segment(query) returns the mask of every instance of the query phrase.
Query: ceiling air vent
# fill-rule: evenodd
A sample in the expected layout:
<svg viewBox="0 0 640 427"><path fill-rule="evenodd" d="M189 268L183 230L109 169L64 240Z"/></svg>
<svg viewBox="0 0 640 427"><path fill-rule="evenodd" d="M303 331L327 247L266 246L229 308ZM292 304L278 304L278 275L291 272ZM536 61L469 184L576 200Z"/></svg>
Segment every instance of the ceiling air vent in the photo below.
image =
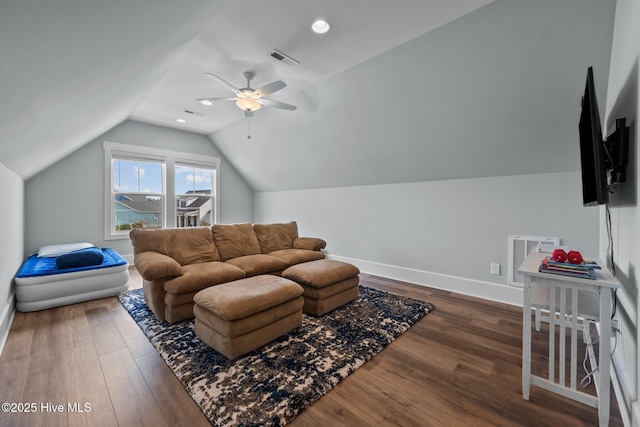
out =
<svg viewBox="0 0 640 427"><path fill-rule="evenodd" d="M300 62L283 53L276 49L274 49L270 54L270 56L281 62L286 64L290 66L295 66L299 64Z"/></svg>
<svg viewBox="0 0 640 427"><path fill-rule="evenodd" d="M198 116L205 116L205 114L198 112L197 112L190 110L185 109L184 112L190 114Z"/></svg>

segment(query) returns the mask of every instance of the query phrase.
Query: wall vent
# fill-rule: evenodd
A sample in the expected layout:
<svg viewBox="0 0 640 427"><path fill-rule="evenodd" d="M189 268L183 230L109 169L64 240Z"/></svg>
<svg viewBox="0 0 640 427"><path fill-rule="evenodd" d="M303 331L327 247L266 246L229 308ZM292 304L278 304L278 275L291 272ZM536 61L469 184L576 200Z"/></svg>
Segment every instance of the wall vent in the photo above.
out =
<svg viewBox="0 0 640 427"><path fill-rule="evenodd" d="M518 235L508 235L508 285L519 287L523 287L524 277L516 271L520 266L531 250L535 250L538 244L542 242L550 243L556 246L560 246L560 238L556 237L528 236Z"/></svg>
<svg viewBox="0 0 640 427"><path fill-rule="evenodd" d="M270 54L270 56L277 60L290 66L295 66L299 64L300 64L300 62L296 60L276 49L274 49Z"/></svg>

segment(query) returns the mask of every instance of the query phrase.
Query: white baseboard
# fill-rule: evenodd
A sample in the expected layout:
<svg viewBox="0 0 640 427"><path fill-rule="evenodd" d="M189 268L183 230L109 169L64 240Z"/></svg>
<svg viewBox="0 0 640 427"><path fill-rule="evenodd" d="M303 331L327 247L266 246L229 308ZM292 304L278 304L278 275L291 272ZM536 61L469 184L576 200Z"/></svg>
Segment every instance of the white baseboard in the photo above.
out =
<svg viewBox="0 0 640 427"><path fill-rule="evenodd" d="M15 294L13 292L12 294L7 302L0 315L0 353L1 355L5 345L9 334L10 329L16 310Z"/></svg>
<svg viewBox="0 0 640 427"><path fill-rule="evenodd" d="M620 352L617 351L612 354L612 372L611 379L618 404L622 420L625 427L635 426L640 427L640 408L632 390Z"/></svg>
<svg viewBox="0 0 640 427"><path fill-rule="evenodd" d="M356 259L331 254L327 254L328 258L346 262L355 265L364 273L375 275L419 285L458 293L493 301L522 307L523 301L523 289L516 287L437 273Z"/></svg>
<svg viewBox="0 0 640 427"><path fill-rule="evenodd" d="M631 427L640 427L640 403L638 400L634 400L636 401L632 402L632 407L631 411L632 415L631 420Z"/></svg>
<svg viewBox="0 0 640 427"><path fill-rule="evenodd" d="M126 255L121 255L129 264L131 266L135 265L134 264L134 254L124 254Z"/></svg>

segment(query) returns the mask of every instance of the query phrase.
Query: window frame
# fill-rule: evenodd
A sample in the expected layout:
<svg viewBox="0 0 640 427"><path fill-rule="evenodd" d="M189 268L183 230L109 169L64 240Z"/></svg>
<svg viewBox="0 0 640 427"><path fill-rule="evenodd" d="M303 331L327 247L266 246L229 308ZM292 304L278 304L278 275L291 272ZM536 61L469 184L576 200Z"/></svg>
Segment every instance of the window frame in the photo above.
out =
<svg viewBox="0 0 640 427"><path fill-rule="evenodd" d="M161 162L163 166L163 204L162 208L163 214L163 221L162 228L177 228L176 220L177 210L176 201L175 170L176 164L188 163L197 167L212 169L214 174L214 194L212 194L213 202L212 223L216 224L219 216L220 184L220 169L221 159L218 157L167 150L150 147L125 144L107 141L103 141L105 173L104 186L104 240L118 240L129 239L129 233L115 232L115 227L113 223L115 216L115 204L112 196L113 184L113 164L112 160L114 155L147 161Z"/></svg>

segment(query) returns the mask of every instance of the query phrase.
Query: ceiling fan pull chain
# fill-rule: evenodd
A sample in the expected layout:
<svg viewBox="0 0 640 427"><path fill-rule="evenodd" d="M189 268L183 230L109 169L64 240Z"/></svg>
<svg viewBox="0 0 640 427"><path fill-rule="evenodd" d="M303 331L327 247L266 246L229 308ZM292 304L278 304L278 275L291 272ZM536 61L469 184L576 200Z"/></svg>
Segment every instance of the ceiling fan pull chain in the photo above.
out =
<svg viewBox="0 0 640 427"><path fill-rule="evenodd" d="M251 118L249 117L247 118L248 128L248 134L247 139L251 139L252 138L251 133Z"/></svg>

